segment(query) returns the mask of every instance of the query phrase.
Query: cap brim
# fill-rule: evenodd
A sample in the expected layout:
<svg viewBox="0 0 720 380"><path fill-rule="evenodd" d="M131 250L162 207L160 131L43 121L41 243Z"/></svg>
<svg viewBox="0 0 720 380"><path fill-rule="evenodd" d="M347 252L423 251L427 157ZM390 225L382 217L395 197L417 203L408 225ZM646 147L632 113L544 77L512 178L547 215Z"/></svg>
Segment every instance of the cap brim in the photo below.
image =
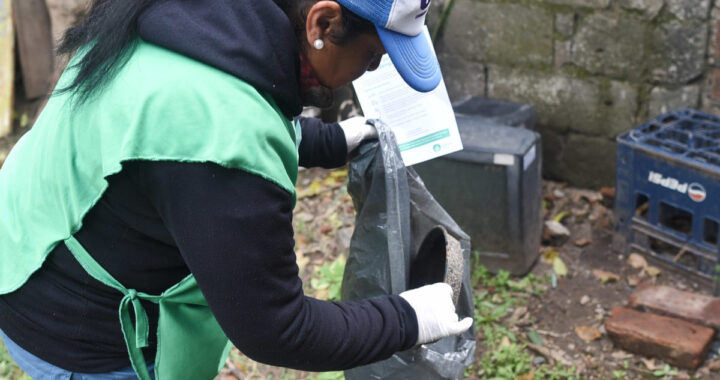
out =
<svg viewBox="0 0 720 380"><path fill-rule="evenodd" d="M440 82L441 78L441 74L437 58L428 39L423 32L413 37L391 31L382 27L376 26L380 38L391 60L398 71L407 84L416 90L422 92L426 92L434 90Z"/></svg>

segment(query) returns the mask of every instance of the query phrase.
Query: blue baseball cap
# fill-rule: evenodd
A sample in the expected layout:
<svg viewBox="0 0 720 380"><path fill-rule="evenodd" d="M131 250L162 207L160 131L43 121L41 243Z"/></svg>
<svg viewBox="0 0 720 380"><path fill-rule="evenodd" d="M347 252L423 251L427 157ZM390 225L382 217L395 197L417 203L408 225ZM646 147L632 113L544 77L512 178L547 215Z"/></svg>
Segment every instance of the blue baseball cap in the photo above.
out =
<svg viewBox="0 0 720 380"><path fill-rule="evenodd" d="M335 0L357 15L373 23L376 27L380 38L391 60L405 82L414 89L421 92L427 92L436 88L441 81L441 74L437 58L433 50L430 42L423 33L423 28L431 0Z"/></svg>

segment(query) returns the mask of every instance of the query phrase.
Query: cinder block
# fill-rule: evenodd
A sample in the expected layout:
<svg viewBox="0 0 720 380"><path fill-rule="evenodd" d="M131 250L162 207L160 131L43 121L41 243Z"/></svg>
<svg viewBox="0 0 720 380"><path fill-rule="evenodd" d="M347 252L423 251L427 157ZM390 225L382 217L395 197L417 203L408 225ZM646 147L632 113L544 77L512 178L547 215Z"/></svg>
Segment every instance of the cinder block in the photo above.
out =
<svg viewBox="0 0 720 380"><path fill-rule="evenodd" d="M705 357L714 334L712 329L675 318L662 316L650 313L645 313L622 307L617 307L612 310L611 316L606 322L605 327L609 337L618 346L628 351L647 356L659 358L672 365L684 368L695 368L702 362Z"/></svg>
<svg viewBox="0 0 720 380"><path fill-rule="evenodd" d="M720 329L720 298L712 297L678 290L672 287L655 285L650 285L637 288L630 296L628 301L631 308L642 308L658 314L673 316L679 318L716 329Z"/></svg>

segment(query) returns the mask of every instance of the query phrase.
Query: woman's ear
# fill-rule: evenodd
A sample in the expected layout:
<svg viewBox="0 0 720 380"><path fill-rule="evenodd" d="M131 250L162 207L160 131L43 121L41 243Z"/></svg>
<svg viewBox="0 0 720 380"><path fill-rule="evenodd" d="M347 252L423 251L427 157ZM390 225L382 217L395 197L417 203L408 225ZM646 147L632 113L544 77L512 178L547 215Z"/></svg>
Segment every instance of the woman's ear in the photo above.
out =
<svg viewBox="0 0 720 380"><path fill-rule="evenodd" d="M317 2L307 11L306 26L306 38L309 46L313 46L314 42L319 39L326 43L330 36L341 34L342 30L342 9L338 2L323 0Z"/></svg>

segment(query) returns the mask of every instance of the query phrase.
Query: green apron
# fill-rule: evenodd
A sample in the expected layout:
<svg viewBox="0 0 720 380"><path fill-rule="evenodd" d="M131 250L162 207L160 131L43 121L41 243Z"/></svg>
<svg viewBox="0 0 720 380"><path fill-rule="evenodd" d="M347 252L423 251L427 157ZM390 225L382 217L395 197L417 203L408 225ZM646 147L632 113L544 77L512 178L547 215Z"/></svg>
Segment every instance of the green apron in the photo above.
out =
<svg viewBox="0 0 720 380"><path fill-rule="evenodd" d="M228 352L230 343L212 314L193 276L189 276L159 295L150 295L123 286L98 264L73 236L82 226L82 218L98 201L108 186L107 177L120 172L123 162L133 160L170 160L184 162L209 162L258 175L278 185L294 197L298 165L296 128L282 114L272 99L236 77L173 52L139 40L137 48L124 66L97 97L79 107L74 107L68 94L52 95L34 127L16 144L0 171L0 295L10 293L22 286L41 265L57 244L65 244L82 266L92 277L124 294L118 309L122 330L132 365L141 380L151 379L141 349L147 346L149 334L156 333L155 377L159 380L178 379L211 379L220 371ZM140 299L159 305L159 318L157 332L149 331L148 319ZM64 86L74 78L72 62L57 86Z"/></svg>
<svg viewBox="0 0 720 380"><path fill-rule="evenodd" d="M159 304L158 338L157 351L155 361L155 379L209 379L214 377L223 366L231 345L213 316L193 276L189 275L184 279L159 295L150 295L126 288L116 280L96 262L74 237L70 237L64 243L88 274L100 282L121 292L124 296L119 306L119 315L123 334L133 368L141 380L151 380L141 348L148 346L149 326L148 318L140 300L146 300ZM135 325L131 319L131 307L135 317ZM186 347L189 343L194 347ZM191 366L187 363L196 363Z"/></svg>

